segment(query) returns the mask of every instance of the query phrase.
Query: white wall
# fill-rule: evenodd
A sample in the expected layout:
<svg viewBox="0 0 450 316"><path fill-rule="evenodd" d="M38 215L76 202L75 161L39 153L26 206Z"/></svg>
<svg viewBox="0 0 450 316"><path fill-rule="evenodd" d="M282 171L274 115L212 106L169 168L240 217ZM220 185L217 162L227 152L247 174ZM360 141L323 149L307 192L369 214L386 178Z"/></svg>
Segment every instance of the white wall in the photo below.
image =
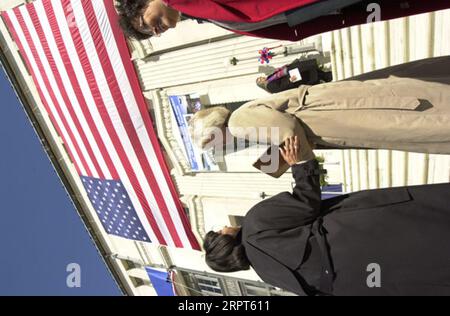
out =
<svg viewBox="0 0 450 316"><path fill-rule="evenodd" d="M26 1L22 0L1 0L0 3L0 11L2 11L10 9L15 7L24 3L26 3Z"/></svg>

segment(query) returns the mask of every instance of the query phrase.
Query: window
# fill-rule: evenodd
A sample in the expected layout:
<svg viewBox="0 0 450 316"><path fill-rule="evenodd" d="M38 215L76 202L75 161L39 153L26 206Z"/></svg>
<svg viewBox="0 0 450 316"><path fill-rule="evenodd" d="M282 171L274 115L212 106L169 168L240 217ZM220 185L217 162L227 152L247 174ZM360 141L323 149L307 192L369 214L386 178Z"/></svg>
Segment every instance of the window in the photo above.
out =
<svg viewBox="0 0 450 316"><path fill-rule="evenodd" d="M137 268L137 266L133 261L127 260L121 260L122 263L125 269L126 270L128 270L132 269Z"/></svg>
<svg viewBox="0 0 450 316"><path fill-rule="evenodd" d="M221 296L223 295L219 279L217 278L198 275L194 275L197 280L197 284L200 290L204 295L209 296Z"/></svg>
<svg viewBox="0 0 450 316"><path fill-rule="evenodd" d="M129 277L134 287L138 287L143 285L145 284L143 280L139 278L131 277L131 276Z"/></svg>
<svg viewBox="0 0 450 316"><path fill-rule="evenodd" d="M242 289L243 294L241 295L250 296L296 296L296 294L282 290L283 289L276 288L268 284L263 283L259 282L242 282L241 280L240 284Z"/></svg>
<svg viewBox="0 0 450 316"><path fill-rule="evenodd" d="M241 282L241 288L244 296L269 296L270 294L268 287L262 284L251 283L247 282Z"/></svg>
<svg viewBox="0 0 450 316"><path fill-rule="evenodd" d="M192 296L294 296L295 294L276 288L268 284L261 282L246 280L214 274L204 273L197 273L178 270L182 275Z"/></svg>
<svg viewBox="0 0 450 316"><path fill-rule="evenodd" d="M233 226L242 226L243 221L245 217L243 216L233 215L229 215L229 221L232 227Z"/></svg>

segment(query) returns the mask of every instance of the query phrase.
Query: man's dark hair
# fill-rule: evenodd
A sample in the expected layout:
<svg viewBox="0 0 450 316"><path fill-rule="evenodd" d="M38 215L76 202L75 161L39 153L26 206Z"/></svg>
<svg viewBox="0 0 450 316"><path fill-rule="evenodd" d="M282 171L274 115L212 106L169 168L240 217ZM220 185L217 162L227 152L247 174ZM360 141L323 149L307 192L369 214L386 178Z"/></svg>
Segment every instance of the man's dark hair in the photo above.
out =
<svg viewBox="0 0 450 316"><path fill-rule="evenodd" d="M143 12L143 11L151 0L118 0L116 6L119 16L119 23L125 35L138 40L142 40L147 39L151 37L151 35L142 33L137 30L133 25L133 21L135 21Z"/></svg>
<svg viewBox="0 0 450 316"><path fill-rule="evenodd" d="M206 262L209 267L215 271L220 272L232 272L244 270L248 270L250 268L250 264L246 255L244 246L241 244L241 240L230 235L221 234L211 231L206 234L203 245L203 247L206 253Z"/></svg>

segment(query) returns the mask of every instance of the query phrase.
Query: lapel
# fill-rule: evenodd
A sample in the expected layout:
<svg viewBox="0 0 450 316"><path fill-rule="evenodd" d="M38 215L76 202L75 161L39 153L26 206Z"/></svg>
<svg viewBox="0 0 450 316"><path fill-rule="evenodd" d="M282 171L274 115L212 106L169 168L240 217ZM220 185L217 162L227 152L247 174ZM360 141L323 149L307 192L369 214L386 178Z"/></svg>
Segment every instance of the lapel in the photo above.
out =
<svg viewBox="0 0 450 316"><path fill-rule="evenodd" d="M339 197L339 202L330 207L330 211L338 209L342 211L347 211L359 209L368 209L391 205L401 203L407 202L413 200L407 188L403 187L393 188L373 190L367 190L349 194L347 198Z"/></svg>

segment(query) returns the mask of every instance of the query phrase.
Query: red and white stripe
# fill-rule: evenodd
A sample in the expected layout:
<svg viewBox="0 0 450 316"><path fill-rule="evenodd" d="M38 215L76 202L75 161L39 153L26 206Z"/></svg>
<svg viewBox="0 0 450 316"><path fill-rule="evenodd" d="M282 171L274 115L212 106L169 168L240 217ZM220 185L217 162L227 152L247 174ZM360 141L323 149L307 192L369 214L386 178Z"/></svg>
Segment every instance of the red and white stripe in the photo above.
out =
<svg viewBox="0 0 450 316"><path fill-rule="evenodd" d="M58 132L62 137L77 171L81 175L99 178L121 180L125 187L145 229L152 242L177 247L200 249L182 207L163 157L129 54L126 42L119 28L112 0L95 0L91 1L77 0L39 0L3 13L3 17L24 58L35 83L43 104Z"/></svg>

